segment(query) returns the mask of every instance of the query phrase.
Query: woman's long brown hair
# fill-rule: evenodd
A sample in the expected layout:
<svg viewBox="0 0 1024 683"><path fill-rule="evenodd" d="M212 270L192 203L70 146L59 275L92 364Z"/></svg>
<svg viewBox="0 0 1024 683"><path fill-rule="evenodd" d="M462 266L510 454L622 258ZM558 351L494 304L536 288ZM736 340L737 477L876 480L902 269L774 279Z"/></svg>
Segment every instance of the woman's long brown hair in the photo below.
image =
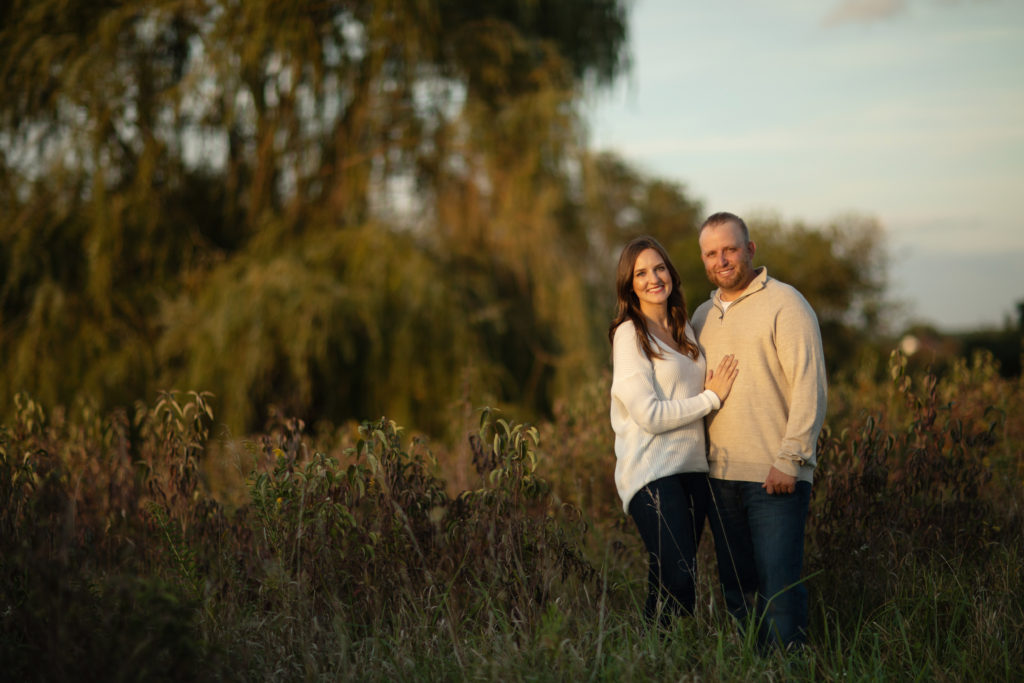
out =
<svg viewBox="0 0 1024 683"><path fill-rule="evenodd" d="M619 259L616 282L617 300L617 311L609 330L609 341L613 343L615 332L619 325L628 320L633 321L641 347L648 358L663 358L662 354L652 345L646 319L640 308L639 301L633 289L633 279L635 263L640 253L647 249L654 249L664 261L671 277L672 289L667 302L672 338L685 354L693 359L697 359L699 351L695 343L686 337L685 330L688 317L679 274L662 245L652 236L641 236L632 240L624 247Z"/></svg>

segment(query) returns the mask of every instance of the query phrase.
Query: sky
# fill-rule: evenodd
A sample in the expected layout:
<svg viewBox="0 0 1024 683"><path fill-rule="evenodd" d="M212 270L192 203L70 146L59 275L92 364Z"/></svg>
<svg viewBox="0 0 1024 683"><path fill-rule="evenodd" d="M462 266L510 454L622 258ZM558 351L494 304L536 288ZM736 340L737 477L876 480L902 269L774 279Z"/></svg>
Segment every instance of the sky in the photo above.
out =
<svg viewBox="0 0 1024 683"><path fill-rule="evenodd" d="M610 90L593 97L588 112L592 149L611 151L650 176L679 182L709 213L725 209L746 217L769 213L787 222L821 225L850 212L875 218L883 225L888 263L888 299L899 305L893 326L924 323L949 332L1017 324L1017 302L1024 302L1024 0L634 0L630 14L631 72Z"/></svg>

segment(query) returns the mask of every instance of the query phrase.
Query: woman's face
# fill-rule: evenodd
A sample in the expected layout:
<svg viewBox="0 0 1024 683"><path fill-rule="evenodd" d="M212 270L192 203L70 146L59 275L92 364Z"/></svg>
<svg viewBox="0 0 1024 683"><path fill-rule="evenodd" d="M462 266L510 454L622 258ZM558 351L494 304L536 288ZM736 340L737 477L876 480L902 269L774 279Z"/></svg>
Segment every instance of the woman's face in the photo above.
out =
<svg viewBox="0 0 1024 683"><path fill-rule="evenodd" d="M633 290L639 300L641 309L656 308L664 307L672 290L672 279L667 266L660 254L654 248L647 248L638 255L633 268Z"/></svg>

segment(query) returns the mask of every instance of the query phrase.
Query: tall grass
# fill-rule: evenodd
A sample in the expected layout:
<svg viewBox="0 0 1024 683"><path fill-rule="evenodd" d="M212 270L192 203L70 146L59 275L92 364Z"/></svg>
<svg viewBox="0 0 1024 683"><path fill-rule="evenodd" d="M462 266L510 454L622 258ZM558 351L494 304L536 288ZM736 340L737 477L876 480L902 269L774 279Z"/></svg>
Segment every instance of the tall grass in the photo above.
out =
<svg viewBox="0 0 1024 683"><path fill-rule="evenodd" d="M88 405L50 409L20 395L0 434L0 662L8 676L25 680L84 679L434 680L701 679L1019 679L1024 673L1024 593L1021 509L1024 467L1021 381L1000 379L984 356L941 377L908 371L904 358L892 358L889 383L854 383L834 388L809 522L806 573L812 596L811 644L798 656L760 655L730 622L718 590L710 537L700 547L698 614L665 630L647 628L640 616L647 582L642 545L619 505L610 476L614 463L606 420L606 377L584 388L549 421L534 428L485 409L464 442L447 448L408 434L387 418L339 429L275 415L263 432L243 440L210 437L213 419L205 394L164 394L154 403L102 415Z"/></svg>

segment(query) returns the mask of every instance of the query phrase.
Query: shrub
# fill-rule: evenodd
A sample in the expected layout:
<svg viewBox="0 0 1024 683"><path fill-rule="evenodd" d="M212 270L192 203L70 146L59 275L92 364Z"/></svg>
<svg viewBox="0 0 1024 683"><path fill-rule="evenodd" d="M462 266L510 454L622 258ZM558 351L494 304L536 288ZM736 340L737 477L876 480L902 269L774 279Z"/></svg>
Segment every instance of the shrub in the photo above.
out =
<svg viewBox="0 0 1024 683"><path fill-rule="evenodd" d="M963 558L983 559L997 544L1011 541L1020 526L1019 512L1001 502L1013 498L1014 492L993 479L993 456L998 455L1007 417L983 386L992 369L980 358L970 373L966 365L942 380L929 372L915 378L906 373L906 358L895 352L890 361L891 389L875 411L862 413L839 431L831 425L824 430L819 442L819 467L809 525L811 541L809 560L811 566L843 581L825 580L822 585L830 595L824 602L849 601L870 605L883 604L894 592L895 567L914 555L921 561Z"/></svg>

